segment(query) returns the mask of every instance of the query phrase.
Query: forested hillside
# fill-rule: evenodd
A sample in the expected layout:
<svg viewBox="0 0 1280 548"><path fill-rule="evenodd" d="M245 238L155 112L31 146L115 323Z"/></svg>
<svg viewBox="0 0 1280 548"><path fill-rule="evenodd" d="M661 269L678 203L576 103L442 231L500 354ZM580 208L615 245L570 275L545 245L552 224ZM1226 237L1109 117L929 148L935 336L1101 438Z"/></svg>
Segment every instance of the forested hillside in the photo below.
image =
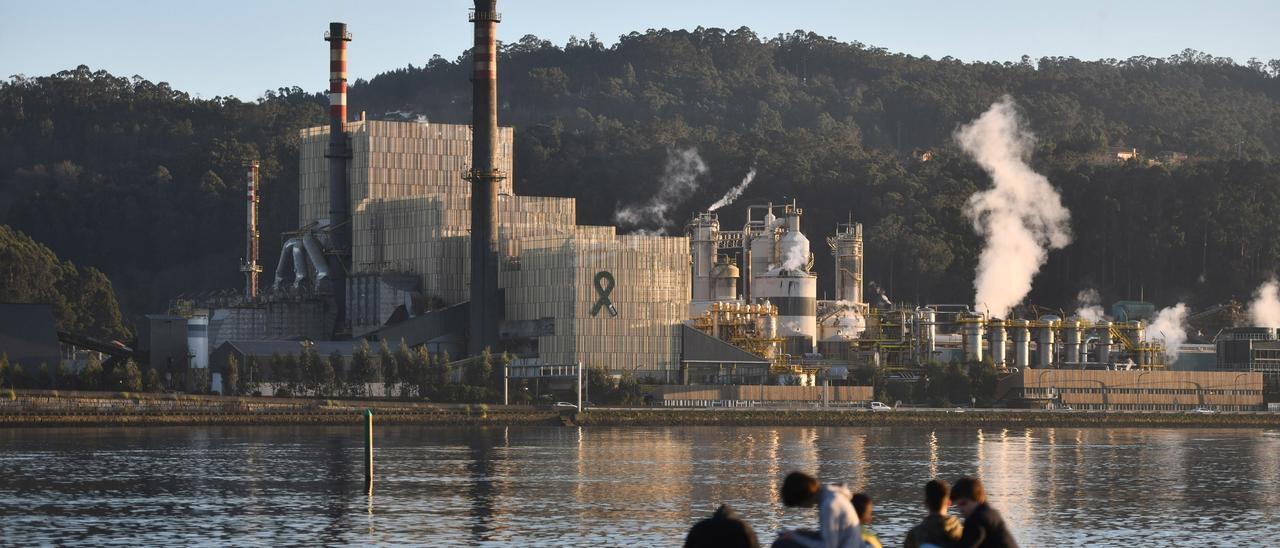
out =
<svg viewBox="0 0 1280 548"><path fill-rule="evenodd" d="M0 303L51 303L58 329L105 339L127 340L130 332L124 325L111 283L103 273L93 268L79 268L70 261L62 261L50 250L27 236L0 224Z"/></svg>
<svg viewBox="0 0 1280 548"><path fill-rule="evenodd" d="M800 32L765 40L746 29L634 32L608 48L592 38L558 46L531 36L504 44L499 73L500 121L516 127L516 186L518 193L576 196L581 223L610 224L619 206L645 201L657 192L669 151L695 148L710 168L697 189L668 216L680 220L709 205L754 167L759 173L738 204L794 198L801 202L821 274L831 269L822 238L850 213L867 228L867 275L899 300L969 302L978 241L961 209L972 192L989 184L984 173L954 148L951 133L1006 93L1013 97L1039 139L1033 163L1061 190L1072 214L1073 244L1052 254L1029 299L1048 306L1070 306L1078 290L1096 287L1107 299L1142 296L1163 303L1185 298L1198 305L1247 294L1276 267L1280 237L1274 213L1280 204L1280 61L1238 63L1190 51L1166 58L1093 61L1053 58L1002 64L911 57ZM0 87L0 216L64 256L110 274L131 314L180 292L237 286L241 236L243 179L240 163L253 156L263 161L263 257L274 258L280 231L294 225L297 128L324 122L321 96L287 89L252 102L220 98L202 100L142 79L120 78L82 68L49 77L12 79ZM471 90L465 63L438 58L351 86L351 111L412 112L436 121L468 122ZM1136 147L1145 158L1123 165L1102 159L1108 146ZM742 222L740 207L720 211L729 227Z"/></svg>

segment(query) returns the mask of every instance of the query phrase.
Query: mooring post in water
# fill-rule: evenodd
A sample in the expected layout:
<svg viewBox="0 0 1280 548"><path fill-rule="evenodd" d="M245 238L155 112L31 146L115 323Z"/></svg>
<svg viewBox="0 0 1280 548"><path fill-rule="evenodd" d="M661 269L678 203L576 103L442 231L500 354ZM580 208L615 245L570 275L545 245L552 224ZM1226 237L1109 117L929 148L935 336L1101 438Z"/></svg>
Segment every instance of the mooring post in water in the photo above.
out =
<svg viewBox="0 0 1280 548"><path fill-rule="evenodd" d="M365 449L365 463L366 481L371 483L374 477L373 473L374 467L373 453L374 449L373 442L373 413L371 409L366 409L364 413Z"/></svg>

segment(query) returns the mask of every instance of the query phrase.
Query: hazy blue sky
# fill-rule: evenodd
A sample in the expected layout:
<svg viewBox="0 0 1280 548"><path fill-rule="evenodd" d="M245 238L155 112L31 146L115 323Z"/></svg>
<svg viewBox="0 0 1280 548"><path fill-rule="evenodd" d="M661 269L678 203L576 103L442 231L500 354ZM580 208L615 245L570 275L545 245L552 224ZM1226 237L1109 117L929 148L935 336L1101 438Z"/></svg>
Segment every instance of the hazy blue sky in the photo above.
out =
<svg viewBox="0 0 1280 548"><path fill-rule="evenodd" d="M799 29L912 54L986 61L1057 55L1091 59L1138 55L1167 56L1188 47L1243 62L1251 57L1280 59L1280 0L1132 0L1124 2L1096 0L1022 1L984 0L855 1L651 0L500 0L499 38L511 42L528 33L563 44L571 34L584 37L593 32L608 45L621 34L651 28L750 27L764 38ZM123 76L138 75L207 97L224 94L256 99L264 90L296 85L315 92L327 86L327 51L321 35L331 20L347 21L354 38L349 55L352 80L410 64L421 65L436 52L452 60L470 44L470 28L466 21L467 0L228 0L196 2L177 0L0 0L0 78L14 74L43 75L84 64Z"/></svg>

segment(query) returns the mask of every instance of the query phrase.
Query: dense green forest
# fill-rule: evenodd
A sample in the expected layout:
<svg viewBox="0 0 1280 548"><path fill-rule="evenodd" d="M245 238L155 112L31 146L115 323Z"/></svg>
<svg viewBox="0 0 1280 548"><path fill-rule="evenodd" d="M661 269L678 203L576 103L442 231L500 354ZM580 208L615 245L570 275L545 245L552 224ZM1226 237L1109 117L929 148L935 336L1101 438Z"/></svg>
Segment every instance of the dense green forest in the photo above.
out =
<svg viewBox="0 0 1280 548"><path fill-rule="evenodd" d="M503 44L500 68L500 121L517 127L515 186L520 194L577 196L582 223L611 224L616 209L656 194L668 153L694 147L709 167L698 188L668 216L679 221L715 201L753 166L759 174L738 203L721 211L723 225L741 224L743 203L799 199L821 274L831 270L822 238L849 215L866 226L867 275L900 301L969 303L979 242L962 208L969 196L990 182L952 143L952 132L1008 93L1039 138L1032 163L1059 188L1072 215L1073 244L1051 254L1028 299L1052 307L1071 307L1078 290L1095 287L1107 299L1142 296L1163 305L1180 299L1199 306L1233 297L1244 298L1274 269L1280 246L1275 216L1280 198L1280 61L1239 63L1190 50L1165 58L1086 61L1069 58L1024 59L1018 63L971 63L905 55L801 32L765 39L747 29L633 32L609 47L592 38L559 46L531 36ZM200 99L137 77L125 79L82 67L47 77L14 77L0 86L0 220L32 235L62 256L101 269L115 281L128 314L138 314L180 293L237 287L242 240L243 161L255 157L263 162L263 257L275 258L279 233L296 222L297 128L323 123L323 97L296 89L280 89L252 102L231 98ZM436 58L351 85L352 112L409 112L442 122L468 122L471 86L465 62ZM1122 164L1104 159L1109 146L1137 147L1143 158Z"/></svg>
<svg viewBox="0 0 1280 548"><path fill-rule="evenodd" d="M125 327L112 284L102 272L92 267L79 268L70 261L62 261L48 248L25 235L0 224L0 303L51 303L58 329L101 338L127 340L130 331Z"/></svg>

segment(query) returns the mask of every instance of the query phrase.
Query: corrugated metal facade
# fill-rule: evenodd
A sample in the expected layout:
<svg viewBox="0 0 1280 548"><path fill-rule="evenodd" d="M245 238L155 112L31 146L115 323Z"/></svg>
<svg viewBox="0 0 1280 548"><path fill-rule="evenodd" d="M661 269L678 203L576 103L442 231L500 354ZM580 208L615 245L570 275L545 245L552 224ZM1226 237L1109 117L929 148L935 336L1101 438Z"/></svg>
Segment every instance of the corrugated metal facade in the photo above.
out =
<svg viewBox="0 0 1280 548"><path fill-rule="evenodd" d="M505 288L505 318L512 321L555 317L555 333L537 339L541 362L551 364L581 363L650 376L657 372L668 379L678 370L681 344L678 330L688 310L690 285L688 240L683 237L617 236L613 227L577 226L574 198L516 196L511 188L513 129L499 128L498 166L510 176L499 184L499 244L504 256L499 284ZM353 152L350 175L353 233L352 265L356 273L400 272L419 276L423 295L450 305L469 299L470 184L461 178L470 165L471 127L464 125L367 121L348 124ZM325 126L301 131L299 218L302 225L328 217L325 152L328 130ZM609 295L619 315L590 311L599 297L594 281L597 272L610 271L616 283Z"/></svg>
<svg viewBox="0 0 1280 548"><path fill-rule="evenodd" d="M617 236L612 227L576 227L572 234L523 239L518 261L506 264L500 278L506 294L506 318L513 320L529 320L547 317L555 318L555 334L538 337L539 355L545 364L569 364L578 362L615 371L632 371L643 377L678 370L681 345L679 328L687 310L690 293L689 249L686 237ZM597 274L608 271L614 282L611 288L605 279L597 283ZM616 312L616 316L603 304L605 295Z"/></svg>

